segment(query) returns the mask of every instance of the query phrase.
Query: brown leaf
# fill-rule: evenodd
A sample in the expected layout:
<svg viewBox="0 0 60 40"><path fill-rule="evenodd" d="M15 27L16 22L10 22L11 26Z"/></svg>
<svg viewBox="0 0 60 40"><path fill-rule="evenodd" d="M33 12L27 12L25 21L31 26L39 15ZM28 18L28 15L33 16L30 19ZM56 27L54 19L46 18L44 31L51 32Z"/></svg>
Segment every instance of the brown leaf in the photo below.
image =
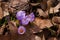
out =
<svg viewBox="0 0 60 40"><path fill-rule="evenodd" d="M0 26L0 35L2 35L5 27L5 24L3 24L1 28Z"/></svg>
<svg viewBox="0 0 60 40"><path fill-rule="evenodd" d="M0 8L0 18L1 20L3 16L3 12L1 6Z"/></svg>
<svg viewBox="0 0 60 40"><path fill-rule="evenodd" d="M40 29L44 29L44 28L48 27L48 28L52 26L52 24L49 19L47 19L35 18L35 21L33 23L39 27Z"/></svg>
<svg viewBox="0 0 60 40"><path fill-rule="evenodd" d="M58 10L60 7L60 3L55 7L50 7L50 13L55 13L60 11Z"/></svg>
<svg viewBox="0 0 60 40"><path fill-rule="evenodd" d="M45 40L45 37L43 33L42 38L42 40Z"/></svg>
<svg viewBox="0 0 60 40"><path fill-rule="evenodd" d="M55 37L50 37L52 38L48 38L48 40L57 40L57 38Z"/></svg>
<svg viewBox="0 0 60 40"><path fill-rule="evenodd" d="M35 36L35 40L41 40L41 37L37 36Z"/></svg>
<svg viewBox="0 0 60 40"><path fill-rule="evenodd" d="M54 23L59 24L60 24L60 17L53 17L52 20Z"/></svg>
<svg viewBox="0 0 60 40"><path fill-rule="evenodd" d="M48 15L48 11L45 11L45 12L41 9L37 9L37 13L38 12L40 16L47 17Z"/></svg>
<svg viewBox="0 0 60 40"><path fill-rule="evenodd" d="M17 31L16 23L14 21L10 21L9 23L8 21L9 28L11 32L12 33L16 33Z"/></svg>
<svg viewBox="0 0 60 40"><path fill-rule="evenodd" d="M40 4L41 3L29 3L33 6L36 6Z"/></svg>

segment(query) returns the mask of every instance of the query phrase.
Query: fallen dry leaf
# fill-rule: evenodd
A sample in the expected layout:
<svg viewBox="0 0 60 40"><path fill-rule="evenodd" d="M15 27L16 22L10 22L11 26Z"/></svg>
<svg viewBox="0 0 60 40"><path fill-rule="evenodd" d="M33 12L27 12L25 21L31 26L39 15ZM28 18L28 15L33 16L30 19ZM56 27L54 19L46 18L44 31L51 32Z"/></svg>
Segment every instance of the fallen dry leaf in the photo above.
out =
<svg viewBox="0 0 60 40"><path fill-rule="evenodd" d="M55 13L60 11L58 10L60 7L60 3L55 7L50 7L50 13Z"/></svg>
<svg viewBox="0 0 60 40"><path fill-rule="evenodd" d="M47 17L48 15L48 11L45 11L45 12L41 9L37 9L37 13L38 12L40 16Z"/></svg>
<svg viewBox="0 0 60 40"><path fill-rule="evenodd" d="M41 40L41 37L37 36L35 36L35 40Z"/></svg>
<svg viewBox="0 0 60 40"><path fill-rule="evenodd" d="M3 24L0 28L0 35L2 35L5 27L5 24Z"/></svg>
<svg viewBox="0 0 60 40"><path fill-rule="evenodd" d="M1 20L3 16L3 12L1 6L0 8L0 18Z"/></svg>
<svg viewBox="0 0 60 40"><path fill-rule="evenodd" d="M50 37L52 38L48 38L48 40L57 40L57 38L55 37Z"/></svg>
<svg viewBox="0 0 60 40"><path fill-rule="evenodd" d="M47 19L35 18L35 21L33 23L39 27L41 29L48 27L48 28L52 26L52 24L49 19Z"/></svg>
<svg viewBox="0 0 60 40"><path fill-rule="evenodd" d="M16 33L17 31L16 23L14 21L10 21L9 23L8 21L9 28L11 32L12 33Z"/></svg>
<svg viewBox="0 0 60 40"><path fill-rule="evenodd" d="M60 17L56 17L56 16L52 18L53 23L60 24Z"/></svg>

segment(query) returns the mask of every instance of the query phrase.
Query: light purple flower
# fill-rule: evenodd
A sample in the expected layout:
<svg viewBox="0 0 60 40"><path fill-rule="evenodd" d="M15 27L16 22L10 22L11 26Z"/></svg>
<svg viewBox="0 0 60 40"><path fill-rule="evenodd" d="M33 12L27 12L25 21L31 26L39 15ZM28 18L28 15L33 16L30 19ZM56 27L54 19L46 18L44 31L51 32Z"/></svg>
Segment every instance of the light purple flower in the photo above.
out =
<svg viewBox="0 0 60 40"><path fill-rule="evenodd" d="M21 24L23 25L27 25L29 22L29 21L25 16L25 18L21 20Z"/></svg>
<svg viewBox="0 0 60 40"><path fill-rule="evenodd" d="M31 14L27 15L26 15L25 11L19 11L19 13L18 11L16 15L17 19L21 21L20 23L23 25L27 25L28 23L33 21L35 17L33 11Z"/></svg>
<svg viewBox="0 0 60 40"><path fill-rule="evenodd" d="M34 17L35 18L33 11L31 14L26 16L26 17L30 22L34 21Z"/></svg>
<svg viewBox="0 0 60 40"><path fill-rule="evenodd" d="M34 21L35 16L34 15L33 13L32 13L28 15L27 14L25 18L21 20L21 24L24 25L26 25L30 22Z"/></svg>
<svg viewBox="0 0 60 40"><path fill-rule="evenodd" d="M19 34L24 34L26 32L26 28L23 26L19 26L18 31Z"/></svg>
<svg viewBox="0 0 60 40"><path fill-rule="evenodd" d="M24 12L26 11L21 11L17 12L16 16L18 20L23 20L21 19L25 18L26 13Z"/></svg>

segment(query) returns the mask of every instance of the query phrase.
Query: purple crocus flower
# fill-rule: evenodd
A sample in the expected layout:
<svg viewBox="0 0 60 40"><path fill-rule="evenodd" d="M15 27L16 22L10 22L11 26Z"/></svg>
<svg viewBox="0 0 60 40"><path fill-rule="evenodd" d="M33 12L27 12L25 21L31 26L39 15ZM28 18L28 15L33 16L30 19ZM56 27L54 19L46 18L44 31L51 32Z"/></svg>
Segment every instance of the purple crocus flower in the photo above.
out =
<svg viewBox="0 0 60 40"><path fill-rule="evenodd" d="M21 11L17 12L16 16L18 20L23 20L21 19L25 18L25 13L26 15L25 11Z"/></svg>
<svg viewBox="0 0 60 40"><path fill-rule="evenodd" d="M23 34L27 31L26 30L24 26L19 26L18 31L19 34Z"/></svg>
<svg viewBox="0 0 60 40"><path fill-rule="evenodd" d="M21 24L23 25L27 25L29 22L29 21L25 16L25 18L21 20Z"/></svg>
<svg viewBox="0 0 60 40"><path fill-rule="evenodd" d="M32 13L28 15L27 14L25 18L21 20L21 24L23 25L27 25L28 23L33 21L35 17L33 13Z"/></svg>
<svg viewBox="0 0 60 40"><path fill-rule="evenodd" d="M34 17L35 18L33 11L31 14L26 16L26 17L30 22L34 21Z"/></svg>
<svg viewBox="0 0 60 40"><path fill-rule="evenodd" d="M27 15L26 15L25 11L20 11L18 12L17 12L16 16L18 20L20 20L22 25L27 25L28 23L33 21L35 16L34 15L33 11L31 14Z"/></svg>

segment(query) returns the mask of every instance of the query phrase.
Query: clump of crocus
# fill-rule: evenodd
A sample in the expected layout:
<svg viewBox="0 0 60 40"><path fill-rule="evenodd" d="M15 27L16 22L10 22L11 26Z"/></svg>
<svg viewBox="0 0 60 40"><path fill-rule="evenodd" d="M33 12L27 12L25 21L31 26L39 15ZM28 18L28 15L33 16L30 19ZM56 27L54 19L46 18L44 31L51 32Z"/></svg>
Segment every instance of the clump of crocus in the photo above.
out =
<svg viewBox="0 0 60 40"><path fill-rule="evenodd" d="M35 18L33 11L31 14L27 15L26 15L25 11L19 11L18 13L17 11L16 18L21 21L19 22L23 25L26 25L30 22L34 21L34 17ZM24 34L26 30L24 26L19 26L18 31L19 34Z"/></svg>
<svg viewBox="0 0 60 40"><path fill-rule="evenodd" d="M33 21L35 17L33 11L31 14L27 15L26 15L25 11L20 11L18 12L17 12L16 16L18 20L20 20L22 25L27 25L28 23Z"/></svg>
<svg viewBox="0 0 60 40"><path fill-rule="evenodd" d="M32 13L28 15L27 14L25 18L21 20L22 25L27 25L28 23L33 21L35 17L33 13Z"/></svg>
<svg viewBox="0 0 60 40"><path fill-rule="evenodd" d="M26 32L26 28L23 26L19 26L18 31L19 34L24 34Z"/></svg>

